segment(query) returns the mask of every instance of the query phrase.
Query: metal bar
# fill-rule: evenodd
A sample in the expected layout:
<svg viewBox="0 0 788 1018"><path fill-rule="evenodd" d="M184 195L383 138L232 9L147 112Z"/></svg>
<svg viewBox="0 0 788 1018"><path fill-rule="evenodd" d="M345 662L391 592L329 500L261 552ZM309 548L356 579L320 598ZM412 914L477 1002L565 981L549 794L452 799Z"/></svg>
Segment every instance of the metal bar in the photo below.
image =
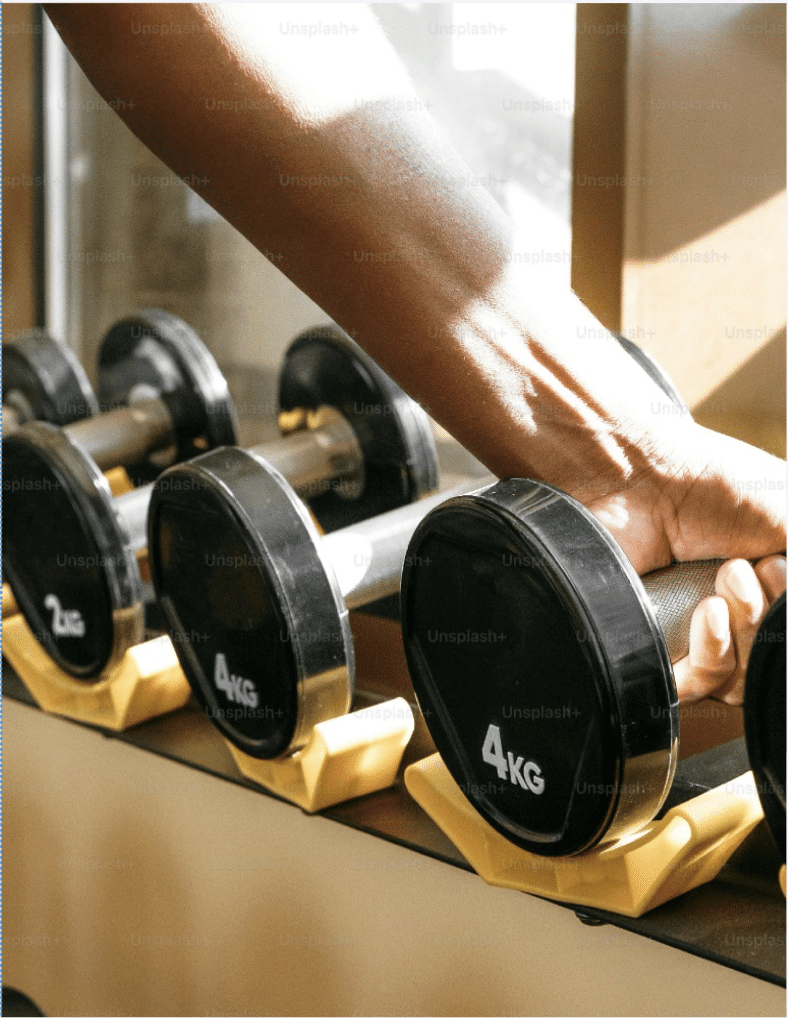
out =
<svg viewBox="0 0 788 1018"><path fill-rule="evenodd" d="M653 572L641 577L644 588L653 606L664 635L672 663L688 654L691 616L696 606L702 599L715 593L716 574L724 559L681 562Z"/></svg>
<svg viewBox="0 0 788 1018"><path fill-rule="evenodd" d="M43 74L44 188L44 291L45 325L50 334L60 337L70 337L83 334L80 329L70 330L69 307L77 303L73 298L70 275L71 264L68 259L70 205L69 200L68 109L62 98L67 95L67 49L49 20L43 18Z"/></svg>
<svg viewBox="0 0 788 1018"><path fill-rule="evenodd" d="M495 477L468 479L453 488L350 527L342 529L324 537L322 546L333 568L347 606L352 610L378 599L398 592L401 574L409 542L416 527L426 515L449 498L471 492L495 482Z"/></svg>
<svg viewBox="0 0 788 1018"><path fill-rule="evenodd" d="M133 404L67 425L66 429L69 435L76 439L102 470L118 466L129 466L142 461L152 452L172 444L174 435L173 421L165 403L155 398L138 401Z"/></svg>
<svg viewBox="0 0 788 1018"><path fill-rule="evenodd" d="M153 488L151 483L114 498L113 505L115 510L124 523L129 533L132 550L136 552L147 547L147 519Z"/></svg>
<svg viewBox="0 0 788 1018"><path fill-rule="evenodd" d="M273 441L256 446L250 450L278 470L302 498L309 499L344 480L351 487L358 487L358 495L363 489L363 454L354 430L343 416L336 414L318 427L293 432Z"/></svg>

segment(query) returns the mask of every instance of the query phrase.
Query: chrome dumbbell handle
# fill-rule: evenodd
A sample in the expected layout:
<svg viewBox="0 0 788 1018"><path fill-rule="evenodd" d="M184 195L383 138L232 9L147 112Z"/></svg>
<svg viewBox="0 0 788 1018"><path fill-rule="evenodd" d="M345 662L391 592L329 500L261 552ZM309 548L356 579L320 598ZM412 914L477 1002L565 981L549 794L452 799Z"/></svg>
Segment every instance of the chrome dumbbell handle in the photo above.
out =
<svg viewBox="0 0 788 1018"><path fill-rule="evenodd" d="M132 465L142 460L151 453L172 445L174 438L175 427L169 408L164 400L156 397L137 401L131 404L67 426L67 431L93 459L102 471L120 465Z"/></svg>
<svg viewBox="0 0 788 1018"><path fill-rule="evenodd" d="M399 592L401 573L406 557L408 543L417 525L430 512L447 499L492 482L492 477L465 482L409 505L325 536L322 542L322 547L332 566L346 605L350 609L359 608L376 600Z"/></svg>
<svg viewBox="0 0 788 1018"><path fill-rule="evenodd" d="M293 478L292 486L301 495L306 495L339 478L350 477L361 467L363 473L363 458L355 433L347 422L329 408L320 408L325 410L325 420L310 430L292 433L280 439L256 446L250 451L273 465L289 480ZM116 498L113 503L114 509L125 525L132 550L137 551L147 546L147 515L154 484L148 484Z"/></svg>
<svg viewBox="0 0 788 1018"><path fill-rule="evenodd" d="M696 605L706 597L715 593L715 581L717 572L724 560L714 559L677 563L663 569L657 570L642 577L642 584L653 607L664 636L669 655L673 663L688 654L691 617Z"/></svg>
<svg viewBox="0 0 788 1018"><path fill-rule="evenodd" d="M364 454L355 430L347 419L334 408L323 406L315 410L304 413L306 427L295 430L289 426L284 427L284 441L282 438L253 447L250 451L264 459L282 473L300 496L306 498L331 488L346 497L351 498L360 493L364 486Z"/></svg>

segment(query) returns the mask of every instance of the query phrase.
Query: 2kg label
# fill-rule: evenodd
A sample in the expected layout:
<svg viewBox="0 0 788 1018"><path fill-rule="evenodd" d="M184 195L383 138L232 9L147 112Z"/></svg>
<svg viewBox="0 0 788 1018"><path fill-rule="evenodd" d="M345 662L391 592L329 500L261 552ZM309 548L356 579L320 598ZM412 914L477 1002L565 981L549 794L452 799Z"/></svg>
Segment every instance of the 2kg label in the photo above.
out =
<svg viewBox="0 0 788 1018"><path fill-rule="evenodd" d="M85 635L85 623L78 610L64 610L56 594L48 594L43 602L45 607L53 612L52 630L54 637L81 637Z"/></svg>

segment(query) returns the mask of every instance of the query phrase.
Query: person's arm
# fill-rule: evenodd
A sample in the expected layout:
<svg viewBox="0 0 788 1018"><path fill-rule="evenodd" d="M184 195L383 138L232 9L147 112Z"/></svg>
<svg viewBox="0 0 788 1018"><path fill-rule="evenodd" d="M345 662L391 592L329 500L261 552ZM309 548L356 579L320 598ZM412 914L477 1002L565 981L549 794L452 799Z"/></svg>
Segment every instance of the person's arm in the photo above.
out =
<svg viewBox="0 0 788 1018"><path fill-rule="evenodd" d="M511 256L512 225L464 165L420 103L371 13L363 5L331 5L331 19L343 30L311 37L281 30L284 24L326 21L326 7L268 5L53 4L46 10L91 81L139 137L179 175L196 180L195 189L261 251L276 251L280 269L342 326L432 415L498 476L529 476L547 481L581 499L611 529L640 573L680 558L756 558L785 549L781 464L761 451L704 430L688 420L653 413L662 396L570 291L545 292ZM755 490L751 478L767 481Z"/></svg>
<svg viewBox="0 0 788 1018"><path fill-rule="evenodd" d="M347 33L310 38L281 31L282 22L323 20L326 9L269 5L54 4L46 9L92 82L142 140L260 250L277 252L277 266L356 339L442 424L499 475L542 476L569 490L598 475L600 491L638 469L643 423L653 392L639 371L628 370L636 391L623 398L613 370L600 371L600 341L580 342L578 338L599 326L569 293L547 295L532 289L528 274L510 261L510 222L453 151L417 98L370 12L362 5L331 5L331 18L347 27Z"/></svg>

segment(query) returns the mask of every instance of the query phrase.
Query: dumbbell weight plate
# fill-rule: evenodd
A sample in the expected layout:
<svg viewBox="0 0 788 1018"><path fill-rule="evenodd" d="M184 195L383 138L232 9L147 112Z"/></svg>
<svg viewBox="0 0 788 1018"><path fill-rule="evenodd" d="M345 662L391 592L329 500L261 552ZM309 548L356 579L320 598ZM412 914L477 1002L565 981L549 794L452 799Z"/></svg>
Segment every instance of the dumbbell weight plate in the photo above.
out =
<svg viewBox="0 0 788 1018"><path fill-rule="evenodd" d="M747 668L744 705L745 735L749 760L756 780L756 785L765 816L781 857L785 860L786 837L786 599L783 593L770 608L758 631Z"/></svg>
<svg viewBox="0 0 788 1018"><path fill-rule="evenodd" d="M403 635L414 688L441 756L468 799L489 823L517 845L537 854L563 856L575 854L636 829L656 815L671 786L678 750L678 702L669 653L655 611L641 581L614 540L584 507L556 489L534 481L510 480L440 506L417 529L408 549L402 587ZM705 567L713 583L714 566Z"/></svg>
<svg viewBox="0 0 788 1018"><path fill-rule="evenodd" d="M29 423L3 441L4 466L13 479L6 485L4 570L21 610L38 639L60 667L77 678L89 680L99 677L144 635L143 592L132 541L99 468L85 448L109 454L124 448L128 415L120 421L99 416L59 432L50 425ZM162 398L162 415L171 421L177 456L194 455L215 442L235 441L235 413L225 381L209 352L188 325L166 312L151 309L113 325L101 346L99 375L102 401L121 405L154 396ZM147 446L131 443L134 461L120 459L140 481L159 472L153 460L140 464Z"/></svg>
<svg viewBox="0 0 788 1018"><path fill-rule="evenodd" d="M223 449L166 472L155 485L149 518L149 555L154 585L186 674L207 714L231 742L250 755L265 758L296 748L315 721L343 713L350 698L353 669L353 649L347 624L347 605L358 607L389 591L398 580L408 536L425 510L425 502L371 519L367 525L321 538L279 473L251 453ZM381 408L375 415L381 433L397 424L397 415L369 385L366 361L345 341L338 345L320 329L294 343L283 373L288 384L298 366L306 380L296 394L282 396L283 407L297 400L309 406L329 402L352 420L374 406ZM412 489L392 486L388 497L403 501ZM404 445L389 444L400 457ZM318 364L323 388L315 386ZM204 532L206 518L212 520L210 534ZM357 377L348 390L346 376Z"/></svg>
<svg viewBox="0 0 788 1018"><path fill-rule="evenodd" d="M158 599L193 691L211 720L238 747L252 756L271 758L299 745L317 721L343 714L348 710L351 692L346 674L353 671L353 648L347 612L333 572L321 552L321 538L304 505L279 473L247 451L227 447L170 470L155 485L148 521L150 565ZM276 675L276 682L260 680L266 674Z"/></svg>
<svg viewBox="0 0 788 1018"><path fill-rule="evenodd" d="M172 459L179 461L191 458L211 448L235 444L237 429L236 414L225 379L213 357L193 330L178 317L158 309L146 309L113 325L102 342L98 360L98 396L102 409L113 409L145 397L166 396L168 406L176 418L177 448ZM150 479L161 471L154 466L146 475ZM184 421L188 422L187 428L178 427Z"/></svg>
<svg viewBox="0 0 788 1018"><path fill-rule="evenodd" d="M169 470L155 483L148 516L149 560L156 594L187 679L209 718L234 745L253 757L268 759L301 748L316 723L340 716L350 707L354 679L354 653L347 611L396 592L408 539L419 519L448 496L439 493L324 536L319 533L299 498L280 473L253 451L221 449Z"/></svg>
<svg viewBox="0 0 788 1018"><path fill-rule="evenodd" d="M141 621L141 605L110 600L106 593L117 588L136 591L131 601L139 599L139 579L128 555L130 535L132 548L144 547L143 496L151 494L140 488L126 528L123 517L129 508L129 495L117 501L108 499L103 488L96 488L85 506L86 495L95 473L93 461L79 463L82 435L64 435L60 441L47 432L45 442L39 441L36 431L26 433L5 449L6 461L20 476L20 489L34 490L54 471L61 479L60 484L70 488L74 500L70 517L57 530L68 529L71 548L59 558L100 563L105 572L103 585L97 586L83 611L89 610L93 627L110 633L120 608L127 613L135 610ZM52 594L54 554L49 569L39 563L19 563L17 574L29 590L19 601L32 607L28 620L49 646L45 612L40 607L41 597ZM112 656L102 660L98 654L87 667L79 646L72 642L62 642L55 649L58 663L74 676L92 680L114 664L125 647L113 641ZM8 510L11 517L7 550L8 558L25 558L28 513L24 494L19 494ZM145 372L148 362L128 358L125 373L127 393L134 397L134 388L144 396L166 384L163 375L157 379ZM289 465L288 448L296 450L292 466L297 476L304 443L295 438L259 447L262 455L273 455L286 473ZM434 476L437 470L434 447L427 417L419 412L413 415L427 461L426 475ZM341 478L350 439L339 429L336 447L336 463L329 455L324 462L328 472L334 467ZM371 507L368 498L354 503L353 516ZM175 478L166 484L185 484L190 493L195 486L193 479ZM100 522L100 534L84 527L86 517ZM390 384L388 391L404 405L409 401ZM330 429L320 437L320 447L325 452L330 433ZM348 343L337 340L334 346L346 355ZM25 440L31 444L31 450L21 457ZM408 418L406 404L398 412L400 418ZM324 404L317 416L321 421L328 411ZM92 503L97 500L104 502L99 513ZM76 660L69 660L69 648L76 650ZM403 471L410 475L410 463L404 462ZM196 540L196 548L204 545L205 537ZM116 554L106 554L105 548L118 549ZM70 611L82 610L74 604ZM110 647L108 638L101 646ZM90 460L83 451L82 460Z"/></svg>
<svg viewBox="0 0 788 1018"><path fill-rule="evenodd" d="M34 331L21 337L12 344L4 344L2 350L3 369L2 400L16 409L22 419L45 420L58 425L65 425L98 412L97 401L83 368L71 350L56 341L42 331Z"/></svg>
<svg viewBox="0 0 788 1018"><path fill-rule="evenodd" d="M327 404L334 407L350 422L359 440L364 458L364 490L356 497L343 497L342 487L334 486L309 501L326 532L369 518L413 501L437 487L437 459L428 417L352 340L333 327L310 329L295 339L284 356L279 389L279 407L284 412L297 408L314 409Z"/></svg>
<svg viewBox="0 0 788 1018"><path fill-rule="evenodd" d="M113 498L105 477L90 457L85 455L64 430L43 422L26 424L23 435L13 433L3 441L3 455L10 477L4 497L4 545L20 550L13 555L5 554L3 568L21 610L38 640L58 665L79 678L92 679L125 647L141 641L144 635L141 578L122 522L112 510Z"/></svg>

